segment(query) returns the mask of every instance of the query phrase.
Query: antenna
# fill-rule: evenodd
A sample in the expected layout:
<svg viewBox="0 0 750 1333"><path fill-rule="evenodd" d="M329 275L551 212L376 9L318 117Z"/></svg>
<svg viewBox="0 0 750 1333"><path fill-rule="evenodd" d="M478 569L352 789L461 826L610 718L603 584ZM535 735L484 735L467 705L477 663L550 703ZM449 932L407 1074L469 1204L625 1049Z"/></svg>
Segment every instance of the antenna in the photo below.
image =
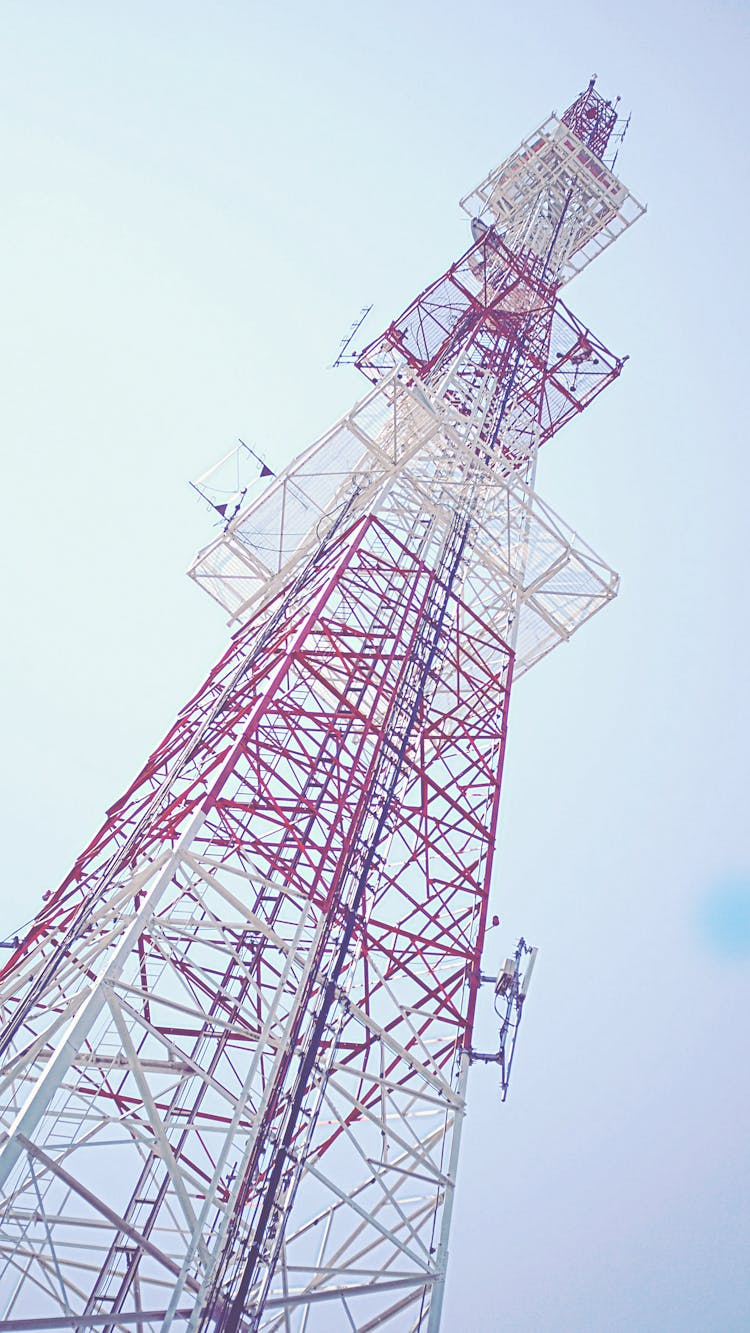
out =
<svg viewBox="0 0 750 1333"><path fill-rule="evenodd" d="M356 364L356 352L347 352L350 346L374 306L370 304L361 308L358 318L353 323L348 334L342 339L336 359L329 368L336 368L345 364Z"/></svg>
<svg viewBox="0 0 750 1333"><path fill-rule="evenodd" d="M530 947L522 936L516 948L514 955L506 959L496 979L491 975L480 974L480 982L494 982L495 1000L495 1011L501 1020L498 1052L482 1052L470 1049L469 1056L471 1062L499 1064L501 1075L501 1101L505 1101L507 1097L515 1047L523 1009L538 952L537 947ZM523 959L529 955L529 961L524 969Z"/></svg>
<svg viewBox="0 0 750 1333"><path fill-rule="evenodd" d="M242 508L249 489L254 487L258 481L276 475L263 458L243 440L238 437L238 444L221 459L195 481L190 481L190 486L219 517L226 529ZM259 465L259 475L246 480L240 475L244 471L247 475L247 469L242 468L242 450Z"/></svg>
<svg viewBox="0 0 750 1333"><path fill-rule="evenodd" d="M238 436L239 444L244 447L247 452L260 464L260 477L264 478L275 475L273 471L267 464L263 458L257 453Z"/></svg>

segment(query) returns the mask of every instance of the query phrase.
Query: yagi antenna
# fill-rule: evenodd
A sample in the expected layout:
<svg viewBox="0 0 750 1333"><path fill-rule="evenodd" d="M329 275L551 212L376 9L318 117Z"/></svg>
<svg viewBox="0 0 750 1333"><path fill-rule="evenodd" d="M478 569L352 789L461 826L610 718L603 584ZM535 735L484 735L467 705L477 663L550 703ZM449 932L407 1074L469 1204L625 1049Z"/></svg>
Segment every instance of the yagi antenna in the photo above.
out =
<svg viewBox="0 0 750 1333"><path fill-rule="evenodd" d="M337 357L330 368L336 368L345 364L354 364L357 354L348 350L362 325L373 308L372 304L361 308L359 316L352 325L350 331L342 340Z"/></svg>
<svg viewBox="0 0 750 1333"><path fill-rule="evenodd" d="M260 465L260 477L264 478L275 475L272 469L266 463L263 458L259 455L238 436L239 442L246 450Z"/></svg>

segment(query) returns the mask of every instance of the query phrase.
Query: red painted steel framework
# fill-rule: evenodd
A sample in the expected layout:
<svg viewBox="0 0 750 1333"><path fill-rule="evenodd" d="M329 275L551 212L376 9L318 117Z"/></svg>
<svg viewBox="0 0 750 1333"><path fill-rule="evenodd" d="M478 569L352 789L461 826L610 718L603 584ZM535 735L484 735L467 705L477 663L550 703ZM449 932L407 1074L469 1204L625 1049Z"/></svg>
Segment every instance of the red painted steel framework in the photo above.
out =
<svg viewBox="0 0 750 1333"><path fill-rule="evenodd" d="M6 1328L269 1329L438 1329L489 898L511 681L615 595L617 579L540 500L534 488L537 449L620 373L622 365L560 301L558 288L642 212L604 161L618 115L591 85L560 120L549 121L471 196L472 247L358 358L374 389L335 429L233 518L191 572L240 622L228 649L31 927L1 972L0 1300Z"/></svg>

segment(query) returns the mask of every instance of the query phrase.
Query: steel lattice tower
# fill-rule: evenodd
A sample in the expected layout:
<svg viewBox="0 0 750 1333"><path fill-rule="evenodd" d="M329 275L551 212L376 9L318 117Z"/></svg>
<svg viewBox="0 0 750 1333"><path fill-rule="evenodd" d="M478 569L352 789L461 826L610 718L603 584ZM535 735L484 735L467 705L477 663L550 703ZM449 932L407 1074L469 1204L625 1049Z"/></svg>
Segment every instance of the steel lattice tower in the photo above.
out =
<svg viewBox="0 0 750 1333"><path fill-rule="evenodd" d="M263 1330L438 1329L496 832L511 679L534 664L615 595L618 577L538 497L534 480L539 447L618 376L623 364L561 303L559 289L644 212L611 171L623 124L591 83L560 120L553 116L461 203L472 220L472 246L357 358L372 389L332 430L241 508L191 568L191 575L231 612L236 628L228 649L30 928L1 973L0 1307L4 1328Z"/></svg>

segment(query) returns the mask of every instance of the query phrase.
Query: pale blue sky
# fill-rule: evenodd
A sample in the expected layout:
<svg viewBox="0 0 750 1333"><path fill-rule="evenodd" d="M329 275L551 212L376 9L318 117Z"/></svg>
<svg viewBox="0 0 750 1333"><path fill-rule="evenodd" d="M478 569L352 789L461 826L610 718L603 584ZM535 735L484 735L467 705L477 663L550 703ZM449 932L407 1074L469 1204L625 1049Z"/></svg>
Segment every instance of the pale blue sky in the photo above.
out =
<svg viewBox="0 0 750 1333"><path fill-rule="evenodd" d="M226 637L221 614L181 573L213 530L186 483L242 436L280 465L362 394L356 372L325 370L361 304L376 302L367 330L374 335L469 242L457 199L551 111L561 111L592 75L634 115L618 168L649 215L568 289L566 300L616 352L632 355L621 380L544 451L539 490L623 575L621 599L521 683L513 700L496 899L505 932L487 950L491 967L520 931L541 947L507 1105L498 1105L493 1071L474 1070L444 1328L522 1333L731 1333L748 1328L748 1001L750 997L747 656L747 128L748 12L745 4L491 4L413 4L93 3L3 0L0 84L3 437L5 508L2 803L6 850L0 926L14 929L57 881L217 655Z"/></svg>

